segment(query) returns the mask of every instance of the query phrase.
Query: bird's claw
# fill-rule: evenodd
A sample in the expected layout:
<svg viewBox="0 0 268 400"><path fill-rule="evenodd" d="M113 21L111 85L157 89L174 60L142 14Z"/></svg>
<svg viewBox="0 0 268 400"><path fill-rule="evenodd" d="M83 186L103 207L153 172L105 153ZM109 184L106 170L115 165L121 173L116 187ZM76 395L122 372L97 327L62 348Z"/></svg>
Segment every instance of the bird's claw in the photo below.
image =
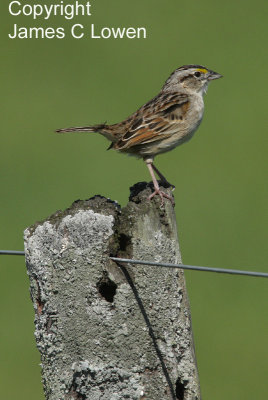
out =
<svg viewBox="0 0 268 400"><path fill-rule="evenodd" d="M148 198L148 200L151 200L155 195L159 195L161 199L161 203L160 207L162 208L164 204L164 198L166 198L170 201L173 206L175 206L175 202L173 196L170 196L163 191L159 189L155 189L155 190Z"/></svg>

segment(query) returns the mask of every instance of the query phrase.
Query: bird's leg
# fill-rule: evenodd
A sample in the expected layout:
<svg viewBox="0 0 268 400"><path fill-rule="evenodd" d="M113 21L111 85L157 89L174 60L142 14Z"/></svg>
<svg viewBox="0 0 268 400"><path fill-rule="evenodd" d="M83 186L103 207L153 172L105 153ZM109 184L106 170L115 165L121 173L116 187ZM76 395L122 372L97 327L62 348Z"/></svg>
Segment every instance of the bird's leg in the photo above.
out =
<svg viewBox="0 0 268 400"><path fill-rule="evenodd" d="M145 161L149 170L154 186L155 191L147 198L150 200L156 195L158 194L161 198L161 207L164 203L164 198L166 198L170 200L172 204L173 205L174 205L174 201L173 197L168 195L164 192L160 190L159 185L153 171L153 160L148 158L149 159L145 159Z"/></svg>
<svg viewBox="0 0 268 400"><path fill-rule="evenodd" d="M161 181L167 185L172 187L174 191L175 187L175 186L167 181L166 179L161 173L155 166L152 162L152 167L157 174L161 180Z"/></svg>

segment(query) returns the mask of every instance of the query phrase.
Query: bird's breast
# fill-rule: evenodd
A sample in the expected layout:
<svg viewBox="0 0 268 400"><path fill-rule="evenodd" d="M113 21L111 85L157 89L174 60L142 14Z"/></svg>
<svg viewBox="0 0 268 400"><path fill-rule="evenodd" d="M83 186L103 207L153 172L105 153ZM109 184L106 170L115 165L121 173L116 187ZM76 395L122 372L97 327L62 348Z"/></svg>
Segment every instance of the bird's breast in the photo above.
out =
<svg viewBox="0 0 268 400"><path fill-rule="evenodd" d="M192 95L189 108L188 111L185 121L187 125L189 131L189 135L192 131L195 131L201 122L203 117L204 109L204 105L203 96L200 94L194 94L196 95Z"/></svg>

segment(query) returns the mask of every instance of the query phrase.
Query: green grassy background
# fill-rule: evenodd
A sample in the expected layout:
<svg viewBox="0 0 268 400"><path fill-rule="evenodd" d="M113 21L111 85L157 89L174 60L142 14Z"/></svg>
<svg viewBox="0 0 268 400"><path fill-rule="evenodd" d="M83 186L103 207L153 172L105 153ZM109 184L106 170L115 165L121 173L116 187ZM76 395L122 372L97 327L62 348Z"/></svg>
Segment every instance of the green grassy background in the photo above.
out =
<svg viewBox="0 0 268 400"><path fill-rule="evenodd" d="M1 2L1 156L1 198L0 249L23 249L23 229L59 209L64 209L77 199L83 199L99 194L118 200L121 205L126 205L130 186L137 181L150 180L144 162L106 150L108 142L97 134L55 135L53 129L75 125L120 121L156 94L169 74L180 65L191 63L202 64L224 75L224 79L212 83L205 99L206 107L204 119L198 132L190 143L156 159L156 165L176 187L176 210L183 261L189 264L267 271L267 135L265 131L267 116L267 79L266 24L267 0L214 1L104 0L92 1L92 17L77 18L69 23L59 17L34 22L28 17L12 17L7 13L8 0ZM188 271L186 275L191 306L196 349L203 399L232 400L258 400L267 396L267 283L266 279L228 276ZM43 400L38 353L34 341L33 311L28 292L29 285L23 257L1 256L0 277L1 322L0 327L0 375L1 397L6 400ZM9 40L8 36L14 23L23 26L71 26L74 22L97 26L147 26L147 40L75 40L69 36L63 40Z"/></svg>

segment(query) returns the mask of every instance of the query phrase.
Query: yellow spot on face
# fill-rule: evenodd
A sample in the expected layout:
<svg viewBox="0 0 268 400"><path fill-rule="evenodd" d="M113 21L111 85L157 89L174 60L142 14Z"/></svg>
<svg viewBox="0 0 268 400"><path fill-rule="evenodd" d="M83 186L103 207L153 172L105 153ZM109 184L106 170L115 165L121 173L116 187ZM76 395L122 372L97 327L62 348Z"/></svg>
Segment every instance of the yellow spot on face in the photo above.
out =
<svg viewBox="0 0 268 400"><path fill-rule="evenodd" d="M204 74L208 72L208 70L204 68L205 69L201 68L198 68L197 71L204 73Z"/></svg>

